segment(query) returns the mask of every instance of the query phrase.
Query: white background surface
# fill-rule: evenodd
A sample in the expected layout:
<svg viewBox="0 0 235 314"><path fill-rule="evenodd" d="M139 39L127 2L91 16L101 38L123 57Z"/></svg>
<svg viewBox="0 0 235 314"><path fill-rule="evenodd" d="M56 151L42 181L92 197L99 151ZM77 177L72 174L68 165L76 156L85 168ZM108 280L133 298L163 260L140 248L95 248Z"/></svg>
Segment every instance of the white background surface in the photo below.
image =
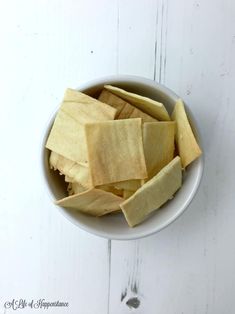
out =
<svg viewBox="0 0 235 314"><path fill-rule="evenodd" d="M235 314L235 202L234 198L235 182L234 158L235 154L235 98L234 94L235 72L235 2L231 0L165 0L121 0L53 1L12 0L0 2L0 141L1 145L0 170L0 313L9 313L14 311L4 309L4 303L13 299L22 298L27 300L43 298L50 302L58 300L69 302L69 309L48 309L46 313L97 314L143 314ZM113 74L125 74L138 75L153 79L166 85L182 97L191 108L197 118L204 141L205 169L203 181L195 199L183 216L166 229L151 237L131 242L108 241L85 233L69 222L55 209L49 210L49 200L40 175L39 157L41 136L51 114L58 105L66 87L76 87L90 79ZM137 309L130 309L125 303L133 296L139 298L140 304ZM23 309L22 313L41 313L45 310Z"/></svg>

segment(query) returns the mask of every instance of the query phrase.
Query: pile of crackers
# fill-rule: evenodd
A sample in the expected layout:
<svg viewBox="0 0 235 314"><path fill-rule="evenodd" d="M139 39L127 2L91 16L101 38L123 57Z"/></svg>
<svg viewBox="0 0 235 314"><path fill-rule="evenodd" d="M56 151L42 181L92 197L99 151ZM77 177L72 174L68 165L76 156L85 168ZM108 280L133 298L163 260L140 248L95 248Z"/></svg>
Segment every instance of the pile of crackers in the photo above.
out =
<svg viewBox="0 0 235 314"><path fill-rule="evenodd" d="M152 213L173 197L182 184L182 170L201 155L201 150L196 140L186 114L183 102L179 99L176 103L171 117L162 103L140 95L129 92L117 87L106 85L97 99L73 89L67 89L46 143L46 148L51 151L49 161L51 168L63 175L67 185L68 197L55 201L57 205L78 210L85 214L100 216L121 211L124 215L129 226L133 227L144 221Z"/></svg>

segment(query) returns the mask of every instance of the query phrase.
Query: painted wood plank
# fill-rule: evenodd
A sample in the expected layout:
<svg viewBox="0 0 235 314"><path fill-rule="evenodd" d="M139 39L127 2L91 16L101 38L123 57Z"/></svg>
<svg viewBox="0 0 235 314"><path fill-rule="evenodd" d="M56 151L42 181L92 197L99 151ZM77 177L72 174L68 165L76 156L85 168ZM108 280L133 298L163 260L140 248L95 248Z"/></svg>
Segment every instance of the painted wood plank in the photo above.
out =
<svg viewBox="0 0 235 314"><path fill-rule="evenodd" d="M156 70L155 72L157 48L156 40L157 32L158 14L160 3L155 1L130 1L123 2L119 1L118 6L118 32L119 36L118 45L118 52L117 73L145 76L145 77L152 78L156 76ZM139 241L120 243L112 241L111 252L111 266L110 289L110 295L109 310L110 314L115 313L125 313L129 310L138 309L141 301L138 294L139 284L139 272L142 268L139 263L141 260ZM119 256L118 251L121 255Z"/></svg>
<svg viewBox="0 0 235 314"><path fill-rule="evenodd" d="M159 0L157 1L156 2L156 15L155 38L155 57L154 72L153 79L160 83L164 84L166 73L167 44L168 26L168 0Z"/></svg>
<svg viewBox="0 0 235 314"><path fill-rule="evenodd" d="M205 155L205 174L199 191L194 201L184 215L168 228L149 238L130 242L112 242L111 288L110 301L112 305L111 313L152 313L156 314L195 313L220 314L221 312L232 313L235 305L233 286L235 281L233 267L235 260L235 252L232 247L234 212L234 190L235 184L234 173L231 169L235 148L234 142L235 130L233 120L235 116L233 86L235 71L235 66L233 58L235 46L234 35L234 22L235 4L231 1L171 1L163 3L161 23L162 30L157 29L156 47L155 78L177 92L191 108L198 120L204 143Z"/></svg>
<svg viewBox="0 0 235 314"><path fill-rule="evenodd" d="M3 303L14 298L33 299L44 298L48 301L69 301L69 309L52 310L49 312L90 314L97 313L107 313L108 302L110 243L106 240L90 236L70 223L52 206L41 177L40 158L40 145L46 124L52 113L57 107L66 87L76 87L82 82L116 72L117 20L117 8L112 1L104 0L99 1L99 8L91 1L47 1L33 2L25 0L20 3L16 1L0 4L0 36L2 43L0 63L1 99L0 107L1 145L1 173L2 177L0 193L0 248L1 252L0 283L0 313L4 313ZM30 308L23 313L33 313Z"/></svg>
<svg viewBox="0 0 235 314"><path fill-rule="evenodd" d="M155 0L142 1L142 0L130 0L126 1L118 1L118 49L117 72L120 74L124 74L137 75L147 77L152 77L154 70L153 66L154 62L155 54L154 55L155 39L156 13L157 8Z"/></svg>

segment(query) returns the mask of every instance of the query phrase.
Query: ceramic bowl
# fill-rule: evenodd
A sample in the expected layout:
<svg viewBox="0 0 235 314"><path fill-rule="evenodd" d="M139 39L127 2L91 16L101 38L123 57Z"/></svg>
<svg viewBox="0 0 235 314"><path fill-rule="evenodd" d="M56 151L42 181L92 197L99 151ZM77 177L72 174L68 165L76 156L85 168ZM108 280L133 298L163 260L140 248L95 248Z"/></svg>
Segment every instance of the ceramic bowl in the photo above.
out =
<svg viewBox="0 0 235 314"><path fill-rule="evenodd" d="M93 234L110 239L125 240L135 239L151 235L158 232L171 223L184 212L189 205L196 193L202 176L203 168L203 159L202 157L193 162L187 169L183 177L183 183L182 188L178 191L173 199L169 201L157 211L152 214L149 218L139 225L133 228L129 227L122 213L109 215L99 218L94 217L83 214L75 210L68 209L54 205L54 201L67 196L66 191L66 187L62 176L50 169L48 162L49 156L49 151L44 147L54 120L55 116L54 114L44 131L44 135L42 143L42 170L45 184L49 193L51 200L49 203L48 210L56 206L61 213L73 223L82 229ZM105 84L110 84L124 89L128 91L140 94L156 100L163 103L171 115L176 100L180 98L171 90L151 80L145 78L130 76L113 76L99 79L89 82L77 89L91 96L97 97ZM187 113L194 132L200 146L202 146L201 138L199 133L198 126L192 113L185 103Z"/></svg>

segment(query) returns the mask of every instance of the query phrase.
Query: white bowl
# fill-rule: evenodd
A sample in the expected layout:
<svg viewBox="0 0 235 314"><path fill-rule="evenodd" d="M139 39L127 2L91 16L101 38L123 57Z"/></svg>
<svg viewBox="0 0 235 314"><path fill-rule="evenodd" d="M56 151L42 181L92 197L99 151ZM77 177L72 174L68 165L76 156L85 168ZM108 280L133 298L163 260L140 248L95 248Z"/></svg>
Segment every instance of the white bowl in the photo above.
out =
<svg viewBox="0 0 235 314"><path fill-rule="evenodd" d="M148 236L159 231L171 223L184 212L194 197L199 185L202 176L203 168L203 158L201 157L192 163L187 169L184 175L182 188L178 191L173 199L168 202L141 224L133 228L128 227L124 217L121 213L117 214L108 215L101 218L88 216L77 211L57 206L61 213L73 223L79 227L93 234L110 239L125 240L129 240ZM109 84L120 87L126 90L146 96L161 102L165 105L170 115L174 105L179 96L167 88L151 80L144 78L132 76L113 76L106 77L92 81L77 89L92 96L98 96L104 85ZM58 174L49 168L48 160L49 156L49 151L44 147L55 117L55 116L54 114L46 128L42 146L42 170L44 175L45 183L51 197L51 202L48 210L55 206L54 200L62 198L66 196L66 189L63 177ZM201 140L195 120L187 105L186 108L191 124L200 146L202 146Z"/></svg>

